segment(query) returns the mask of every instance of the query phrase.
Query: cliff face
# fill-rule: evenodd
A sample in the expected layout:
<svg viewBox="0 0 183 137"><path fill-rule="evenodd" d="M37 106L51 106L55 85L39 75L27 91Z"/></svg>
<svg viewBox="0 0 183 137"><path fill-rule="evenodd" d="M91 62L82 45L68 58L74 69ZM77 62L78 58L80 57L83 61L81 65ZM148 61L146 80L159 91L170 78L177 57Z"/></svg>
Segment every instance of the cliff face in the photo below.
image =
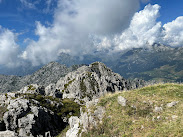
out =
<svg viewBox="0 0 183 137"><path fill-rule="evenodd" d="M33 74L19 79L17 79L21 81L23 79L28 82L28 85L21 88L19 91L6 93L0 95L0 107L1 111L0 116L0 131L8 130L13 131L14 136L55 136L59 134L69 123L72 123L72 116L75 116L74 121L80 116L80 109L85 107L88 103L90 101L94 100L107 93L112 92L134 89L136 88L145 86L145 82L141 80L136 80L130 81L125 79L121 76L105 66L104 64L99 62L95 62L87 66L80 66L82 67L75 66L69 69L63 66L59 66L58 64L52 63L49 64ZM100 115L100 109L95 113ZM16 79L16 77L10 77ZM12 133L6 133L11 135ZM7 134L3 132L2 134Z"/></svg>

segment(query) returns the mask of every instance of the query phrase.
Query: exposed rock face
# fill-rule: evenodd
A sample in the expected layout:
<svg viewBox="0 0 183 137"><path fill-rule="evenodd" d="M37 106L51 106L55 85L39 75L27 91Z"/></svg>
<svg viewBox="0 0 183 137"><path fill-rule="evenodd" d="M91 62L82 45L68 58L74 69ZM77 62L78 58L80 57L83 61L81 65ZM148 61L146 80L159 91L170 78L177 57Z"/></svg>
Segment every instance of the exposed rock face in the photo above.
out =
<svg viewBox="0 0 183 137"><path fill-rule="evenodd" d="M127 90L139 87L141 81L134 81L134 82L126 80L118 74L113 72L112 71L111 69L107 68L104 64L99 62L96 62L88 66L83 66L77 69L76 71L68 73L66 76L61 78L55 85L55 86L52 84L45 88L46 92L49 94L52 88L52 92L57 91L59 91L63 93L63 98L76 98L86 100L84 101L92 100L92 98L98 97L108 92L113 92L118 91ZM145 84L144 81L143 84Z"/></svg>
<svg viewBox="0 0 183 137"><path fill-rule="evenodd" d="M23 76L25 77L14 76L10 76L0 75L0 93L5 92L13 91L17 91L21 89L23 87L32 84L36 84L44 86L46 86L51 83L56 83L60 78L61 77L65 76L67 73L72 71L83 65L75 65L69 68L68 68L64 65L62 65L56 62L51 62L40 69L31 75Z"/></svg>
<svg viewBox="0 0 183 137"><path fill-rule="evenodd" d="M64 128L68 122L70 124L70 128L67 133L67 137L73 137L77 135L80 129L79 123L83 126L82 132L86 131L88 128L97 126L102 120L106 111L104 107L97 107L93 114L90 111L86 112L79 111L81 105L85 105L88 107L94 104L95 106L98 102L98 97L104 95L108 92L112 92L119 91L128 90L140 87L145 85L145 82L138 80L127 80L118 74L113 72L111 69L107 68L104 64L99 62L96 62L88 66L83 66L74 71L70 72L64 77L60 75L69 71L52 74L55 70L57 73L60 67L53 67L55 63L51 63L45 68L43 68L31 76L24 78L26 82L28 81L33 83L23 87L18 91L0 95L0 106L6 106L7 110L3 114L3 119L0 123L0 130L10 130L14 132L17 136L21 136L25 137L30 136L56 136ZM123 106L126 105L126 100L123 98L119 98L119 101ZM49 71L44 69L52 67Z"/></svg>
<svg viewBox="0 0 183 137"><path fill-rule="evenodd" d="M60 117L52 111L47 109L47 108L41 106L39 102L35 100L30 100L26 99L22 97L18 97L14 99L9 99L9 103L4 101L4 105L7 105L7 110L4 114L3 118L3 122L0 123L1 127L0 128L2 130L8 130L13 131L19 136L25 137L30 136L38 136L42 135L43 136L47 133L49 132L51 136L54 136L58 134L60 130L64 128L65 124L62 119L61 117ZM8 93L7 98L12 98L12 94Z"/></svg>
<svg viewBox="0 0 183 137"><path fill-rule="evenodd" d="M12 131L2 131L4 132L0 131L0 137L16 137L15 133Z"/></svg>
<svg viewBox="0 0 183 137"><path fill-rule="evenodd" d="M67 137L77 137L78 135L79 129L80 131L79 125L79 121L80 121L78 117L74 116L70 117L69 121L70 129L67 131L66 136Z"/></svg>

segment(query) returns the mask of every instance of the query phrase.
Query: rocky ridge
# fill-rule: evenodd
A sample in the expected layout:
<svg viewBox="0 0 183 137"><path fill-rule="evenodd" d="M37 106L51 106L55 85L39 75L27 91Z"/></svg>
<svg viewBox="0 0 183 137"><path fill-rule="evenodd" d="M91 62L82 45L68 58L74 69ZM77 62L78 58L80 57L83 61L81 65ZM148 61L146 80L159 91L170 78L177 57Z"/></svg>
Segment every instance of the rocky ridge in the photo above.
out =
<svg viewBox="0 0 183 137"><path fill-rule="evenodd" d="M56 83L59 78L64 76L68 73L74 70L75 70L81 66L83 65L74 65L69 68L68 68L64 65L62 65L56 62L50 62L50 63L44 66L40 69L34 73L33 74L22 77L18 76L13 76L0 75L0 93L7 92L17 91L21 89L23 87L32 84L36 84L45 86L51 83Z"/></svg>
<svg viewBox="0 0 183 137"><path fill-rule="evenodd" d="M95 62L87 66L83 66L74 71L70 72L63 77L59 77L59 80L48 85L48 83L42 85L33 83L22 88L19 91L6 93L0 95L0 107L1 111L0 116L0 131L4 131L8 130L12 131L17 136L21 136L25 137L30 136L40 136L38 137L47 136L45 137L55 136L64 129L69 123L73 125L73 127L78 127L77 122L78 121L77 117L83 116L84 112L80 110L86 106L90 105L89 101L90 102L108 93L113 92L133 89L145 86L147 84L141 80L137 80L131 81L125 79L121 76L105 66L104 64L99 62ZM101 119L103 114L105 111L102 107L95 111L95 115ZM74 129L69 129L68 136L70 137L74 134L73 131L77 134L78 129L74 128ZM48 78L45 80L50 80L52 78ZM46 73L45 77L49 75ZM39 75L41 72L39 70ZM82 118L85 119L85 117Z"/></svg>

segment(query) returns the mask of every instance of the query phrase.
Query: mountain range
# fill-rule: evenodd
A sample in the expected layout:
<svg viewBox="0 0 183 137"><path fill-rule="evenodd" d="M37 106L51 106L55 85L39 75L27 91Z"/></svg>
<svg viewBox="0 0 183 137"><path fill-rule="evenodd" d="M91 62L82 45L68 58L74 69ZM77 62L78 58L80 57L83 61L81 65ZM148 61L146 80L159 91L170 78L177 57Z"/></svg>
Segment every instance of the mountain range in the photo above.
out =
<svg viewBox="0 0 183 137"><path fill-rule="evenodd" d="M75 66L68 68L55 62L51 62L33 74L28 76L15 78L16 84L20 86L23 80L32 83L25 86L22 85L21 89L13 92L1 93L0 96L0 137L7 137L71 137L102 136L110 137L113 136L165 136L169 135L176 136L183 136L182 127L182 110L183 84L165 84L149 85L150 83L138 79L128 80L123 77L119 74L114 72L104 64L100 62L95 62L89 65Z"/></svg>
<svg viewBox="0 0 183 137"><path fill-rule="evenodd" d="M110 68L106 67L103 63L99 62L95 62L87 66L86 65L80 66L73 66L69 68L60 64L55 62L51 62L34 73L30 75L24 77L10 76L5 76L1 78L1 84L0 82L1 91L6 92L8 88L8 90L11 92L0 94L0 136L5 137L17 136L28 137L41 137L43 136L50 137L58 135L63 130L67 130L70 121L72 116L80 116L81 112L80 110L89 102L102 96L108 93L114 93L118 91L122 92L123 91L144 87L147 83L142 80L125 80L122 76L118 74L113 72ZM68 137L73 137L75 133L71 133Z"/></svg>
<svg viewBox="0 0 183 137"><path fill-rule="evenodd" d="M124 78L129 79L129 78L134 79L134 78L143 79L147 81L150 80L162 81L167 82L182 82L183 80L183 70L182 72L183 66L183 47L179 47L175 48L168 46L160 44L155 44L151 45L148 45L143 48L135 48L116 53L117 54L107 54L95 52L97 53L90 55L84 55L82 58L78 56L73 56L66 54L62 53L56 62L63 64L68 67L71 67L72 65L79 64L89 64L96 61L99 61L104 63L115 72L118 73L124 77ZM13 75L20 76L31 75L36 71L43 67L42 65L38 66L33 66L29 63L25 65L17 68L9 68L0 67L0 70L1 74L8 75ZM15 78L13 77L15 76L10 76L10 80L12 77Z"/></svg>

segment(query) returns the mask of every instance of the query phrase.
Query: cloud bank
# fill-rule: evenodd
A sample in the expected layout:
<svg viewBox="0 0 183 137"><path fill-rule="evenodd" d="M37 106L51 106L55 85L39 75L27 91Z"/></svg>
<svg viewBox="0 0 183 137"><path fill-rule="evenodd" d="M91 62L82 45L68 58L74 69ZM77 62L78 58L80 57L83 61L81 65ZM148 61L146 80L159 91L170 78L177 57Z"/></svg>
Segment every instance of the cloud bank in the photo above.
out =
<svg viewBox="0 0 183 137"><path fill-rule="evenodd" d="M16 43L17 36L11 30L0 28L0 64L19 64L16 62L26 61L30 62L34 65L44 64L57 59L61 52L79 56L96 53L96 51L105 52L120 52L120 51L132 48L144 47L152 44L156 42L175 47L179 46L183 46L183 17L181 16L173 21L163 25L159 22L156 21L159 16L160 5L147 5L143 10L136 12L139 7L139 0L90 0L59 0L57 7L55 10L53 23L49 26L45 26L38 21L36 23L36 27L35 34L40 38L36 41L30 39L26 49L20 54L19 47Z"/></svg>
<svg viewBox="0 0 183 137"><path fill-rule="evenodd" d="M40 40L30 42L26 50L23 52L22 57L23 59L31 61L33 65L37 65L42 62L43 64L56 59L61 52L68 53L74 55L81 55L91 53L97 49L93 44L92 37L97 36L111 36L117 33L119 33L126 28L127 28L130 22L131 18L138 8L139 6L139 0L113 0L115 1L107 0L76 0L78 1L72 0L59 0L57 8L55 11L53 24L49 27L45 27L39 22L35 23L37 27L35 32L38 36Z"/></svg>
<svg viewBox="0 0 183 137"><path fill-rule="evenodd" d="M19 53L19 47L16 43L16 39L17 35L11 31L7 29L5 29L0 26L0 64L2 65L6 65L10 67L18 65L17 61L18 59L17 60L17 56Z"/></svg>

